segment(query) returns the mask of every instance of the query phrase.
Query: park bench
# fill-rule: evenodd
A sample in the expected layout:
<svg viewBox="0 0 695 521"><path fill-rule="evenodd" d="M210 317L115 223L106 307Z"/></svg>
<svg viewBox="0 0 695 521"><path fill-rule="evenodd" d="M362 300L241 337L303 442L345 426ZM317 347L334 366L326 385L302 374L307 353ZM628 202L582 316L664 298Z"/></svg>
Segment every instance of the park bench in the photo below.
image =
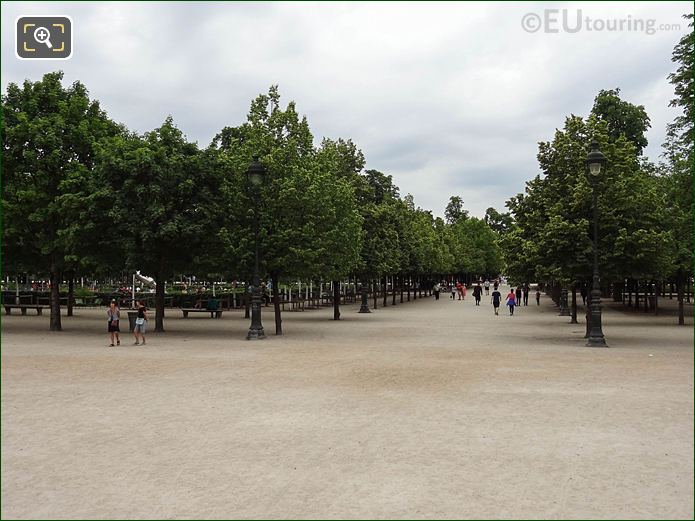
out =
<svg viewBox="0 0 695 521"><path fill-rule="evenodd" d="M183 318L187 318L189 313L210 313L211 318L221 318L223 312L221 309L211 310L203 308L180 308L183 313Z"/></svg>
<svg viewBox="0 0 695 521"><path fill-rule="evenodd" d="M42 315L43 309L47 309L51 307L49 306L40 305L34 304L3 304L6 314L9 315L11 314L11 309L16 308L20 309L22 315L27 315L27 309L35 309L38 315Z"/></svg>

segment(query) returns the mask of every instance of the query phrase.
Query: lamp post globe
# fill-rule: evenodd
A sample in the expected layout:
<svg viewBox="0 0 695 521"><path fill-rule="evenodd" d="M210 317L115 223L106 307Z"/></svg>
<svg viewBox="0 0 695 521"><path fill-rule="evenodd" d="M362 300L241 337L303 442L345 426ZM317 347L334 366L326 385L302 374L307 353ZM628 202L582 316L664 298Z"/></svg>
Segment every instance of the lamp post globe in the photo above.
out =
<svg viewBox="0 0 695 521"><path fill-rule="evenodd" d="M586 168L592 189L593 211L593 279L591 295L590 310L591 324L588 339L586 345L590 347L607 347L604 335L602 329L602 322L600 280L598 264L598 206L597 202L598 182L599 176L604 168L607 161L605 156L600 152L598 142L594 139L591 144L591 148L585 161Z"/></svg>
<svg viewBox="0 0 695 521"><path fill-rule="evenodd" d="M253 285L250 289L252 293L251 308L251 324L247 336L247 340L255 340L264 339L265 335L261 319L261 305L262 301L260 284L259 261L259 219L260 209L259 190L265 180L267 171L263 165L259 161L257 156L254 156L252 161L247 168L246 175L251 187L253 200L254 212L253 225L254 231L255 255Z"/></svg>
<svg viewBox="0 0 695 521"><path fill-rule="evenodd" d="M259 160L258 156L254 156L252 161L247 168L246 175L252 187L260 187L264 182L267 171ZM254 195L256 199L253 203L257 203L257 192Z"/></svg>

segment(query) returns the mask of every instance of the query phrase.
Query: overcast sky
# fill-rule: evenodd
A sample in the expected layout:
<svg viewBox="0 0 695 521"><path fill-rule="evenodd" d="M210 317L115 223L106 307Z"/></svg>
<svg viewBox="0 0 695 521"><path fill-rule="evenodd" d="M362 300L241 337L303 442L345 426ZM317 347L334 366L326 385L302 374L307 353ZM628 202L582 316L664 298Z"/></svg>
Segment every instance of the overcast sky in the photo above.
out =
<svg viewBox="0 0 695 521"><path fill-rule="evenodd" d="M299 111L307 116L317 144L322 137L352 138L366 155L367 166L392 175L402 194L413 193L416 204L441 215L450 195L459 194L473 215L482 216L489 205L503 210L505 200L523 190L525 181L537 174L537 142L549 140L568 114L587 115L599 89L621 87L623 99L645 106L652 122L646 154L653 159L660 154L666 126L677 113L667 105L674 92L666 77L675 68L670 60L673 47L687 30L682 15L693 10L692 2L548 3L297 3L136 3L2 2L2 84L39 79L45 72L64 69L66 82L81 80L112 118L141 133L159 126L169 113L189 139L204 147L223 126L236 126L244 121L252 98L277 83L284 101L295 100ZM14 56L15 20L19 15L71 15L74 25L74 54L68 61L21 61ZM623 19L623 31L601 28ZM651 20L657 27L653 35L640 28ZM680 31L658 27L664 24L680 24ZM563 9L567 10L567 31L562 25Z"/></svg>

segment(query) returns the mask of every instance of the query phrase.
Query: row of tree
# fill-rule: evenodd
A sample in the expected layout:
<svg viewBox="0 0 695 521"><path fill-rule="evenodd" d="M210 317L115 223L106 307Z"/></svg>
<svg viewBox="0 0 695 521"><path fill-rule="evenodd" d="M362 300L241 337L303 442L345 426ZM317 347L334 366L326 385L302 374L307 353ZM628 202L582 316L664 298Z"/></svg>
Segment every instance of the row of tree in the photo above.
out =
<svg viewBox="0 0 695 521"><path fill-rule="evenodd" d="M655 280L676 279L680 309L679 323L683 324L683 291L685 280L693 274L693 117L693 35L691 30L675 47L672 60L677 64L677 71L669 76L676 93L670 105L682 108L683 112L668 128L663 161L654 164L643 157L650 120L643 107L621 99L619 89L599 91L588 118L572 115L566 119L563 128L556 130L553 140L539 144L538 160L542 173L527 183L525 192L510 199L507 204L510 213L500 213L490 208L485 220L500 234L508 273L512 279L550 281L572 290L592 279L592 196L594 188L598 195L598 242L600 272L604 289L612 285L619 292L627 279ZM586 174L584 162L592 139L597 141L608 162L593 188ZM693 16L688 14L689 26L693 28Z"/></svg>
<svg viewBox="0 0 695 521"><path fill-rule="evenodd" d="M278 294L280 280L336 280L355 275L365 282L387 276L430 277L443 274L499 274L503 265L497 237L485 221L467 216L460 198L451 197L446 221L416 206L411 195L401 197L390 175L365 167L365 156L351 140L323 139L317 147L306 118L299 115L293 102L282 108L276 86L253 100L245 123L222 129L205 149L188 140L169 117L158 129L139 135L112 121L79 81L65 88L61 72L46 74L40 81L9 85L2 99L2 140L5 159L2 190L4 273L49 273L51 282L51 330L61 330L60 282L82 274L99 278L137 269L156 279L156 331L164 331L164 282L182 273L206 277L251 278L254 256L254 218L258 216L262 275L271 277L275 293L276 333L282 332ZM255 192L244 175L253 156L258 156L267 170L266 182Z"/></svg>

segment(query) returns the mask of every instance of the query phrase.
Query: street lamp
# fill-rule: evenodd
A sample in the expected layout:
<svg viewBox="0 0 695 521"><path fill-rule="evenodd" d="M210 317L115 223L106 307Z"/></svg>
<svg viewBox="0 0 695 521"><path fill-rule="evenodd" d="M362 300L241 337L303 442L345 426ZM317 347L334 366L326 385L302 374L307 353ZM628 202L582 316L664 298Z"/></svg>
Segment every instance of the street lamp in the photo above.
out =
<svg viewBox="0 0 695 521"><path fill-rule="evenodd" d="M247 168L246 174L252 190L254 209L254 219L253 219L255 247L255 258L252 294L251 309L251 324L247 336L247 340L253 340L264 339L265 335L261 320L261 299L259 264L259 217L260 209L259 192L260 188L264 182L266 174L266 169L259 161L257 156L254 156L252 161Z"/></svg>
<svg viewBox="0 0 695 521"><path fill-rule="evenodd" d="M599 150L597 141L594 139L591 144L591 150L588 154L585 162L587 169L588 177L592 187L593 211L593 281L591 295L590 311L591 321L588 340L586 345L592 347L607 347L602 329L601 318L601 306L600 299L601 295L598 262L598 223L597 186L599 176L606 162L606 158Z"/></svg>

